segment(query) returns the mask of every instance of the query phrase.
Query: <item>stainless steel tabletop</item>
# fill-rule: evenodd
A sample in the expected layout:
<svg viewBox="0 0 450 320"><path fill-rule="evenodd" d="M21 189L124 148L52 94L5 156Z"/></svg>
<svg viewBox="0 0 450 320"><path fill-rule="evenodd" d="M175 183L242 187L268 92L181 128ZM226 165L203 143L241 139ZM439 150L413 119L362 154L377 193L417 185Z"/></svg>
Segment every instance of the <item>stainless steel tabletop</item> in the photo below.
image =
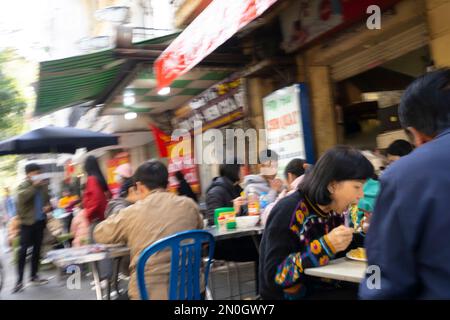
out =
<svg viewBox="0 0 450 320"><path fill-rule="evenodd" d="M239 228L230 230L226 230L222 231L215 227L211 227L206 229L205 230L209 232L213 235L216 240L222 240L247 236L252 236L259 235L263 233L264 227L262 226L254 226L256 227L243 228Z"/></svg>
<svg viewBox="0 0 450 320"><path fill-rule="evenodd" d="M74 248L69 248L54 250L48 252L46 258L45 257L46 262L51 262L58 266L62 267L67 266L73 264L81 264L104 260L104 259L108 259L117 258L129 255L130 251L128 247L115 245L101 245L97 244L95 245L88 245L80 247ZM96 252L95 248L96 249L100 249L100 252Z"/></svg>

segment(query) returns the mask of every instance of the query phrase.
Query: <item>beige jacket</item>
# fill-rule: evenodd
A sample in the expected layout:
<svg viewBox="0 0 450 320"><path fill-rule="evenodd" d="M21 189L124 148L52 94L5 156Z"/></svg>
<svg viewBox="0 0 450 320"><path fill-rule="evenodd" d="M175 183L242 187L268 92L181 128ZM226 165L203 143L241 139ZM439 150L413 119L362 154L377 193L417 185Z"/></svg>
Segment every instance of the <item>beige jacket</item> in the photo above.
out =
<svg viewBox="0 0 450 320"><path fill-rule="evenodd" d="M203 228L203 221L196 203L190 198L178 196L172 193L160 190L155 190L144 199L112 215L98 225L94 231L95 241L99 243L122 243L127 245L131 251L129 294L130 299L141 299L137 286L136 267L140 253L147 247L158 240L183 231ZM168 298L168 287L170 268L170 251L158 253L150 258L146 266L146 284L150 299L155 300L164 300Z"/></svg>

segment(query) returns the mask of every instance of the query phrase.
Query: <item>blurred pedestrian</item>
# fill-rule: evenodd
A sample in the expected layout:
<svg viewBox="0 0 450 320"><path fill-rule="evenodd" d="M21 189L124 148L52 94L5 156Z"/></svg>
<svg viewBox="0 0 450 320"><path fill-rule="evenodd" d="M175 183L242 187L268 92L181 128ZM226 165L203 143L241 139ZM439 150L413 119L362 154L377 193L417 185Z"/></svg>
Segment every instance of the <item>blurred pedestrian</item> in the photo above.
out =
<svg viewBox="0 0 450 320"><path fill-rule="evenodd" d="M15 216L16 214L16 206L14 197L12 196L8 187L5 187L4 190L3 204L4 212L6 213L8 220Z"/></svg>
<svg viewBox="0 0 450 320"><path fill-rule="evenodd" d="M105 219L105 213L108 201L111 197L111 193L98 163L98 160L93 156L88 156L85 162L84 169L87 176L86 186L83 195L83 208L82 216L80 216L80 223L79 227L83 231L85 223L84 218L88 219L89 225L89 243L91 244L95 243L93 233L96 225ZM112 263L112 259L107 259L99 262L99 275L101 280L110 279L113 272Z"/></svg>
<svg viewBox="0 0 450 320"><path fill-rule="evenodd" d="M18 279L12 293L15 293L23 290L23 279L26 260L27 250L30 245L33 249L31 263L31 283L35 285L41 285L49 282L45 279L41 279L38 275L42 242L48 213L52 211L48 189L48 181L40 179L41 167L33 162L25 166L26 180L19 185L17 192L17 215L20 221L20 246L18 266Z"/></svg>
<svg viewBox="0 0 450 320"><path fill-rule="evenodd" d="M377 280L367 278L360 284L360 297L364 299L450 299L450 249L447 245L450 241L449 191L450 185L450 69L442 69L421 76L408 87L402 97L399 109L399 116L402 127L407 130L416 147L412 152L396 161L380 177L381 187L365 242L369 265L378 267Z"/></svg>
<svg viewBox="0 0 450 320"><path fill-rule="evenodd" d="M64 187L63 191L62 192L62 196L59 200L58 203L58 207L63 210L67 216L63 219L64 228L65 232L69 232L73 218L73 213L75 206L81 202L78 196L73 194L70 188L71 187Z"/></svg>
<svg viewBox="0 0 450 320"><path fill-rule="evenodd" d="M184 176L182 172L178 170L175 174L176 180L177 178L179 185L178 183L177 191L178 195L182 196L186 196L192 199L197 203L198 201L197 196L193 191L191 187L187 181L186 181Z"/></svg>
<svg viewBox="0 0 450 320"><path fill-rule="evenodd" d="M84 165L84 170L87 175L87 179L85 188L82 199L83 206L85 213L84 213L89 222L92 230L93 230L96 224L105 219L105 212L108 200L111 196L111 194L103 174L97 160L94 156L88 156Z"/></svg>

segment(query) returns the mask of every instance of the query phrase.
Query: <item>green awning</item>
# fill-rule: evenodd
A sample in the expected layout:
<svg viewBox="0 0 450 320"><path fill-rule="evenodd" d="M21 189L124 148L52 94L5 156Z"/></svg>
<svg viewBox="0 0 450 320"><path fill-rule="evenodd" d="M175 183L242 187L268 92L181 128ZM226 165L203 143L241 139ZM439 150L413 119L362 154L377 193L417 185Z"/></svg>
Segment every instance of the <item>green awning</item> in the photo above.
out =
<svg viewBox="0 0 450 320"><path fill-rule="evenodd" d="M102 111L102 115L114 115L123 114L130 111L140 113L160 113L165 111L177 109L209 88L232 75L235 70L230 68L210 67L196 67L174 81L170 86L171 90L170 95L162 96L157 93L156 80L151 65L147 64L141 64L134 79L123 89L116 94L111 101L107 102ZM135 102L130 106L124 106L124 95L131 93L134 97Z"/></svg>
<svg viewBox="0 0 450 320"><path fill-rule="evenodd" d="M115 57L112 49L99 52L40 63L39 80L37 92L37 100L35 110L35 115L41 115L61 109L78 105L93 103L98 97L111 87L116 80L120 80L127 60ZM170 43L179 33L175 33L169 35L135 43L135 47L141 47L152 44L161 44Z"/></svg>

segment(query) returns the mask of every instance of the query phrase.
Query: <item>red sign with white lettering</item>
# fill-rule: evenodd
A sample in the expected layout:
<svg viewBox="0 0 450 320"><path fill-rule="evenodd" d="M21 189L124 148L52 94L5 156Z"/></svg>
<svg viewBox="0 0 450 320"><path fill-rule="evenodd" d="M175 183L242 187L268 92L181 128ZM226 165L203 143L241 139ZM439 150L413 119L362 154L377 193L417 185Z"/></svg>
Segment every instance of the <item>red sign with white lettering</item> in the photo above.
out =
<svg viewBox="0 0 450 320"><path fill-rule="evenodd" d="M215 0L180 34L158 58L154 64L154 70L156 77L158 89L169 86L173 80L189 71L203 59L247 24L259 16L278 0L241 0L237 1L221 0Z"/></svg>

